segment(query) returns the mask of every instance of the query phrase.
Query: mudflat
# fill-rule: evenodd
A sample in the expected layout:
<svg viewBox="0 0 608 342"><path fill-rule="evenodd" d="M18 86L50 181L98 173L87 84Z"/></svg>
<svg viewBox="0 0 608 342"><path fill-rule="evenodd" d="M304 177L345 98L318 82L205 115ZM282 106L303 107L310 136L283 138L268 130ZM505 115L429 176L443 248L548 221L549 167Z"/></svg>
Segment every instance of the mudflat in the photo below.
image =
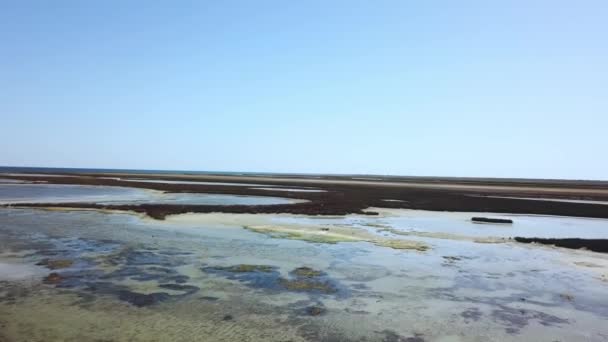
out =
<svg viewBox="0 0 608 342"><path fill-rule="evenodd" d="M438 211L465 211L574 216L579 217L608 218L608 210L604 202L608 201L608 182L597 181L462 178L404 177L389 176L283 175L167 174L133 173L88 173L84 174L4 174L2 178L20 181L43 182L50 184L74 184L116 186L147 189L173 193L198 193L277 197L306 200L300 203L264 205L201 205L180 203L176 204L138 204L56 203L56 207L95 208L143 212L160 220L167 215L190 212L263 213L283 213L317 215L374 214L363 210L373 207L433 210ZM20 206L49 206L41 203L21 203ZM301 191L297 190L319 190L315 191Z"/></svg>

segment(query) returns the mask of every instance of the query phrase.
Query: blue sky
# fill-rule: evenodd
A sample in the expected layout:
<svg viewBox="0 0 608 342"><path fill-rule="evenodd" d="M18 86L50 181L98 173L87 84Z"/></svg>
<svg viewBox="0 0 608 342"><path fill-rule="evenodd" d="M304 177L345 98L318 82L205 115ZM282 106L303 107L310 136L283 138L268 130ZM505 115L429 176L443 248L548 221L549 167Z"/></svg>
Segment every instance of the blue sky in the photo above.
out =
<svg viewBox="0 0 608 342"><path fill-rule="evenodd" d="M70 167L291 172L401 174L420 175L608 179L608 1L268 1L2 1L0 5L0 165Z"/></svg>

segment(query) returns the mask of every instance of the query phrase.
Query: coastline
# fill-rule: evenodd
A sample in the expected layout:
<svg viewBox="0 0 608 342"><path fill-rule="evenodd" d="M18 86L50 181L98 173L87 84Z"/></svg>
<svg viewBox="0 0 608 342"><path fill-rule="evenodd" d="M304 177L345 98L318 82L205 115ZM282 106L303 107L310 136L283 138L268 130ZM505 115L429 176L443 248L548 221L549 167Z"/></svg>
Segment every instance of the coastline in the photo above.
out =
<svg viewBox="0 0 608 342"><path fill-rule="evenodd" d="M437 211L486 212L602 218L608 218L605 204L588 202L608 200L608 182L568 181L549 183L545 180L540 180L535 184L530 180L469 180L438 178L433 183L426 177L423 182L416 182L407 177L401 178L393 177L387 180L361 180L348 176L327 176L323 178L311 178L307 176L279 176L201 175L130 173L88 173L84 174L39 174L35 175L17 174L0 174L2 178L24 181L43 182L47 184L71 184L126 187L175 193L198 193L277 197L309 201L304 203L265 205L239 205L133 204L106 205L91 203L20 203L21 207L41 207L45 206L130 211L146 214L156 219L163 219L168 215L188 213L269 213L276 214L281 213L313 215L377 214L366 209L372 207L392 209L415 209ZM271 187L269 188L249 187L235 184L253 182ZM314 189L324 191L286 191L282 187ZM187 184L151 182L159 180L191 182ZM572 200L584 200L585 202L572 202Z"/></svg>

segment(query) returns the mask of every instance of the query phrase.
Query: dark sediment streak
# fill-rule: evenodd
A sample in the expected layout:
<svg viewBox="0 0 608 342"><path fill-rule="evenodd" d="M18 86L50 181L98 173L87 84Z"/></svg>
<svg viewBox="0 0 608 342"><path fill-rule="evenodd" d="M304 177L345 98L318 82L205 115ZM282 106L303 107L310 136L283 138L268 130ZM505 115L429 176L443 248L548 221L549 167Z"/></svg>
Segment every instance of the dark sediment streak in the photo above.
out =
<svg viewBox="0 0 608 342"><path fill-rule="evenodd" d="M608 253L608 239L592 239L570 238L533 238L515 237L514 240L521 243L536 243L548 245L553 245L559 247L574 249L579 249L584 248L591 251L597 252Z"/></svg>
<svg viewBox="0 0 608 342"><path fill-rule="evenodd" d="M519 183L505 183L500 185L511 184L512 188L498 190L494 189L483 190L478 187L487 184L480 180L474 184L477 188L441 189L412 186L413 182L404 181L402 186L390 186L381 182L345 182L349 177L326 177L320 180L306 179L306 183L302 183L302 179L297 177L280 177L259 179L258 183L299 188L304 186L326 190L326 192L295 192L252 189L246 186L195 184L150 183L98 178L102 176L117 176L104 174L92 175L88 174L77 177L60 177L2 176L8 178L36 181L45 181L51 184L72 184L117 186L158 190L169 192L181 192L282 197L307 200L310 202L278 205L193 205L179 204L103 205L92 203L35 203L14 205L22 207L54 207L128 210L145 213L154 218L161 219L167 215L191 212L206 213L214 212L237 213L284 213L314 215L329 215L362 214L364 209L371 207L414 209L441 211L484 212L556 215L582 217L608 218L608 205L598 204L484 197L488 195L566 198L579 198L599 200L608 200L608 189L605 194L596 192L604 187L596 187L585 188L578 185L564 184L562 188L552 184L552 191L561 191L550 196L541 191L535 192L529 183L524 184L529 187L522 191ZM244 182L251 183L255 177L245 177L241 180L237 177L228 177L212 176L214 178L174 176L165 175L159 176L132 174L119 177L211 182ZM536 186L547 188L546 184L540 181ZM447 180L438 180L437 183L448 184ZM332 182L332 178L337 178L336 183Z"/></svg>
<svg viewBox="0 0 608 342"><path fill-rule="evenodd" d="M513 221L509 219L492 218L482 217L474 217L471 219L473 222L486 223L492 223L505 224L509 224L513 223Z"/></svg>

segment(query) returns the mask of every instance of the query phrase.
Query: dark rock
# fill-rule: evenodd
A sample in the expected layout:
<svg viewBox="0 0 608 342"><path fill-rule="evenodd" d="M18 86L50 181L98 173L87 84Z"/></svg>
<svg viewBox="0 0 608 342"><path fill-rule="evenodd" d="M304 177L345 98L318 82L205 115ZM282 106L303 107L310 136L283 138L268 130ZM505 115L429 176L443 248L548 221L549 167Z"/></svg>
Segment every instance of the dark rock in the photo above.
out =
<svg viewBox="0 0 608 342"><path fill-rule="evenodd" d="M118 293L118 298L131 304L138 307L142 307L152 305L170 298L169 294L163 292L159 293L143 294L127 290L123 290Z"/></svg>
<svg viewBox="0 0 608 342"><path fill-rule="evenodd" d="M64 278L62 276L55 272L53 272L44 278L44 282L48 284L57 284L61 282Z"/></svg>
<svg viewBox="0 0 608 342"><path fill-rule="evenodd" d="M514 222L510 219L493 218L479 217L473 217L471 220L471 221L481 223L492 223L507 224L511 224Z"/></svg>
<svg viewBox="0 0 608 342"><path fill-rule="evenodd" d="M326 309L324 307L316 305L312 305L314 306L307 307L305 310L308 315L312 316L316 316L323 315L326 311Z"/></svg>
<svg viewBox="0 0 608 342"><path fill-rule="evenodd" d="M592 239L570 238L535 238L515 237L514 240L521 243L536 243L548 245L553 245L559 247L574 249L579 249L584 248L592 251L604 253L608 253L608 239Z"/></svg>

